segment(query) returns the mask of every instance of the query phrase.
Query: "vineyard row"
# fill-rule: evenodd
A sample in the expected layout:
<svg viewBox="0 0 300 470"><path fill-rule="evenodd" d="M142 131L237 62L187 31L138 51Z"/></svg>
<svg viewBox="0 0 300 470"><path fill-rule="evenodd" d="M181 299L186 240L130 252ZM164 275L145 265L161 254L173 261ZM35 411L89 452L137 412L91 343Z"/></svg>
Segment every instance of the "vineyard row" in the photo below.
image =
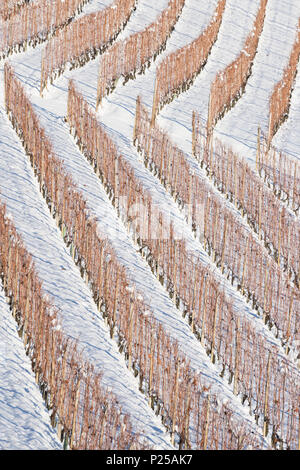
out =
<svg viewBox="0 0 300 470"><path fill-rule="evenodd" d="M108 95L114 89L119 78L123 76L125 84L129 79L133 79L137 73L142 73L146 67L150 65L151 59L155 59L158 54L164 50L167 40L172 32L184 6L185 0L169 0L167 8L159 15L156 20L146 27L143 31L135 33L124 40L114 43L101 58L100 63L97 90L97 101L96 103L97 109L100 104L104 96Z"/></svg>
<svg viewBox="0 0 300 470"><path fill-rule="evenodd" d="M209 133L215 126L218 120L220 120L228 110L230 110L243 93L249 77L251 73L252 66L257 50L259 39L263 29L265 16L268 0L261 0L260 4L253 27L245 42L242 50L237 58L229 65L223 71L219 72L211 85L207 125Z"/></svg>

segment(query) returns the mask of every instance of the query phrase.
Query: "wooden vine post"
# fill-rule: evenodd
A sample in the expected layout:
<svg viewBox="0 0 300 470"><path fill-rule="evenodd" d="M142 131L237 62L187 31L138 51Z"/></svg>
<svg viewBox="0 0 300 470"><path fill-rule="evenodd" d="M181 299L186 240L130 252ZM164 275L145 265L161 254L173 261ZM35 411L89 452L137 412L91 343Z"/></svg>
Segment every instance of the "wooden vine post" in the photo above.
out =
<svg viewBox="0 0 300 470"><path fill-rule="evenodd" d="M195 156L196 156L196 115L195 111L193 111L192 116L192 155Z"/></svg>
<svg viewBox="0 0 300 470"><path fill-rule="evenodd" d="M206 283L207 283L205 279L204 292L204 303L202 320L201 335L201 339L200 341L202 346L204 347L205 343L205 332L206 318L207 300L207 291L208 289Z"/></svg>
<svg viewBox="0 0 300 470"><path fill-rule="evenodd" d="M104 247L103 243L101 243L99 259L98 282L98 293L99 291L97 307L99 311L100 311L103 299L102 295L103 295L102 287L104 270L103 269L104 248Z"/></svg>
<svg viewBox="0 0 300 470"><path fill-rule="evenodd" d="M294 165L294 176L293 193L292 199L293 207L297 208L295 207L297 207L296 201L295 199L296 199L297 181L297 163L295 160Z"/></svg>
<svg viewBox="0 0 300 470"><path fill-rule="evenodd" d="M153 98L152 113L150 127L154 127L156 118L157 110L157 102L158 84L158 78L156 74L154 93Z"/></svg>
<svg viewBox="0 0 300 470"><path fill-rule="evenodd" d="M203 446L203 450L206 450L207 448L208 436L209 422L210 404L210 395L208 395L207 402L206 419L205 424L204 435Z"/></svg>
<svg viewBox="0 0 300 470"><path fill-rule="evenodd" d="M207 228L209 215L210 209L210 194L208 193L205 206L204 220L203 237L203 243L204 249L206 252L207 248Z"/></svg>
<svg viewBox="0 0 300 470"><path fill-rule="evenodd" d="M289 353L289 349L288 342L290 336L291 322L292 307L293 307L294 296L295 295L291 294L289 305L288 318L288 323L287 327L286 336L287 342L285 350L286 354L288 354Z"/></svg>
<svg viewBox="0 0 300 470"><path fill-rule="evenodd" d="M118 269L117 271L116 276L115 292L114 299L113 314L113 318L111 323L110 334L111 338L113 338L115 326L116 326L116 318L117 304L119 297L120 278L120 274Z"/></svg>
<svg viewBox="0 0 300 470"><path fill-rule="evenodd" d="M244 217L245 209L245 187L246 171L246 167L244 164L243 168L242 183L242 185L240 198L241 208L241 213L242 217Z"/></svg>
<svg viewBox="0 0 300 470"><path fill-rule="evenodd" d="M267 367L267 375L266 380L265 395L264 412L264 416L263 435L266 437L268 433L268 418L267 414L268 408L269 390L270 384L269 385L270 379L270 375L271 355L271 351L269 351Z"/></svg>
<svg viewBox="0 0 300 470"><path fill-rule="evenodd" d="M235 153L234 158L234 188L235 186L234 193L234 204L237 209L238 207L238 179L237 162L237 156Z"/></svg>
<svg viewBox="0 0 300 470"><path fill-rule="evenodd" d="M103 443L104 433L106 420L107 418L108 408L107 406L103 407L105 408L103 414L102 418L100 431L99 444L99 448L100 450L103 449Z"/></svg>
<svg viewBox="0 0 300 470"><path fill-rule="evenodd" d="M218 295L217 295L215 308L214 312L213 327L213 332L211 348L211 362L214 363L215 363L215 355L213 349L214 351L215 344L216 328L217 320L216 322L218 311Z"/></svg>
<svg viewBox="0 0 300 470"><path fill-rule="evenodd" d="M174 238L174 231L173 222L171 222L170 229L170 244L173 252L174 260L175 261L176 260L179 253L178 246ZM173 274L173 301L176 306L177 290L177 276L178 264L179 263L175 262L172 264L174 265Z"/></svg>
<svg viewBox="0 0 300 470"><path fill-rule="evenodd" d="M266 310L267 304L267 299L269 287L270 273L269 268L270 270L270 261L269 261L265 270L265 279L264 294L263 313L263 320L265 324L266 322L267 314Z"/></svg>
<svg viewBox="0 0 300 470"><path fill-rule="evenodd" d="M79 399L80 387L81 380L80 377L76 386L76 392L75 397L74 410L72 424L72 428L70 442L70 447L72 450L74 441L76 425L76 420L77 416Z"/></svg>
<svg viewBox="0 0 300 470"><path fill-rule="evenodd" d="M192 311L191 318L191 330L193 334L194 332L194 327L195 311L196 293L198 282L198 275L195 275L195 277L193 289ZM203 287L203 280L204 278L202 276L200 289L199 296L200 301L201 299Z"/></svg>
<svg viewBox="0 0 300 470"><path fill-rule="evenodd" d="M141 100L140 96L138 94L136 101L136 108L135 119L133 133L133 141L134 143L137 137L137 128L138 122L140 118Z"/></svg>
<svg viewBox="0 0 300 470"><path fill-rule="evenodd" d="M272 112L270 109L269 120L268 136L267 143L267 151L269 151L271 143L272 137Z"/></svg>
<svg viewBox="0 0 300 470"><path fill-rule="evenodd" d="M211 126L212 128L211 121L211 111L212 93L212 86L210 91L209 98L208 109L207 126L207 132L208 142L208 146L209 148L211 133Z"/></svg>
<svg viewBox="0 0 300 470"><path fill-rule="evenodd" d="M235 360L235 364L234 383L234 388L233 390L235 395L239 394L238 393L238 378L239 380L238 374L239 362L240 356L239 358L240 352L240 319L238 316L237 320L236 331L236 341Z"/></svg>
<svg viewBox="0 0 300 470"><path fill-rule="evenodd" d="M208 147L209 151L208 158L208 176L211 180L211 178L213 174L212 167L212 163L214 154L213 139L213 129L211 129L209 135Z"/></svg>
<svg viewBox="0 0 300 470"><path fill-rule="evenodd" d="M50 391L50 407L52 408L54 402L55 394L55 387L54 383L55 371L57 366L56 362L57 358L55 356L55 333L53 329L51 331L51 359L50 380L50 388L49 393Z"/></svg>
<svg viewBox="0 0 300 470"><path fill-rule="evenodd" d="M151 334L150 353L150 362L149 381L149 399L148 403L151 408L155 407L154 406L152 394L152 386L153 376L154 356L154 332L152 327L151 329Z"/></svg>
<svg viewBox="0 0 300 470"><path fill-rule="evenodd" d="M192 198L194 187L194 177L193 173L189 173L188 192L188 206L187 223L190 225L192 225L192 218L191 214L192 210Z"/></svg>
<svg viewBox="0 0 300 470"><path fill-rule="evenodd" d="M9 241L8 253L7 266L7 274L4 278L3 286L6 291L7 289L7 294L8 296L9 286L9 282L11 266L11 262L12 244L12 239L10 236Z"/></svg>
<svg viewBox="0 0 300 470"><path fill-rule="evenodd" d="M38 348L36 357L35 368L35 379L37 385L39 382L40 369L39 362L40 364L42 346L40 345ZM40 308L40 310L38 322L39 326L38 331L38 338L41 338L42 334L42 330L43 326L42 318L44 306L44 303L42 303L42 305Z"/></svg>
<svg viewBox="0 0 300 470"><path fill-rule="evenodd" d="M189 380L187 389L186 402L185 418L184 429L184 449L188 449L190 448L189 437L189 432L190 412L191 392L191 380Z"/></svg>
<svg viewBox="0 0 300 470"><path fill-rule="evenodd" d="M176 366L176 375L175 380L174 397L173 405L172 422L171 439L171 443L174 447L175 439L175 431L176 419L177 407L178 395L179 375L180 366L179 359L177 359Z"/></svg>
<svg viewBox="0 0 300 470"><path fill-rule="evenodd" d="M226 217L225 222L224 235L223 244L221 260L221 271L223 275L224 273L224 260L226 244L227 231L228 223L228 217Z"/></svg>
<svg viewBox="0 0 300 470"><path fill-rule="evenodd" d="M29 271L27 275L27 280L26 299L25 314L23 330L23 338L24 346L26 347L28 335L27 331L29 319L30 296L31 288L31 271Z"/></svg>
<svg viewBox="0 0 300 470"><path fill-rule="evenodd" d="M14 275L15 281L13 297L13 303L12 314L14 318L15 318L17 310L17 306L19 305L19 294L18 296L19 290L19 281L20 277L19 272L19 251L17 248L15 258L15 271Z"/></svg>
<svg viewBox="0 0 300 470"><path fill-rule="evenodd" d="M98 110L99 106L101 102L101 75L100 71L99 71L97 87L97 91L96 104L96 113ZM101 69L101 64L100 67Z"/></svg>
<svg viewBox="0 0 300 470"><path fill-rule="evenodd" d="M244 259L242 275L241 284L241 291L244 296L245 291L244 293L245 274L248 259L248 255L249 241L250 236L248 235L246 242L246 245Z"/></svg>
<svg viewBox="0 0 300 470"><path fill-rule="evenodd" d="M215 264L216 259L217 251L216 245L218 244L216 242L218 230L219 212L220 210L219 205L216 209L215 214L213 227L212 242L212 260Z"/></svg>
<svg viewBox="0 0 300 470"><path fill-rule="evenodd" d="M132 297L130 300L131 306L130 304L129 323L129 330L128 349L128 369L130 370L132 366L132 344L133 316L134 304L134 300Z"/></svg>
<svg viewBox="0 0 300 470"><path fill-rule="evenodd" d="M260 241L262 237L261 230L262 206L262 200L263 192L261 187L259 187L259 211L258 228L258 237Z"/></svg>
<svg viewBox="0 0 300 470"><path fill-rule="evenodd" d="M44 50L42 54L41 65L41 72L40 89L40 96L43 97L43 89L45 88L44 75L45 77L44 68L44 61L45 63L44 56Z"/></svg>
<svg viewBox="0 0 300 470"><path fill-rule="evenodd" d="M281 232L282 226L283 210L280 210L279 222L278 233L278 249L277 262L278 266L280 266L280 262L281 246Z"/></svg>
<svg viewBox="0 0 300 470"><path fill-rule="evenodd" d="M63 352L61 379L61 384L60 388L58 392L59 393L58 402L58 407L57 405L58 412L59 422L58 420L57 433L60 440L61 438L62 424L61 417L63 414L64 399L63 401L65 391L66 383L65 377L66 375L67 350L67 345L66 345Z"/></svg>

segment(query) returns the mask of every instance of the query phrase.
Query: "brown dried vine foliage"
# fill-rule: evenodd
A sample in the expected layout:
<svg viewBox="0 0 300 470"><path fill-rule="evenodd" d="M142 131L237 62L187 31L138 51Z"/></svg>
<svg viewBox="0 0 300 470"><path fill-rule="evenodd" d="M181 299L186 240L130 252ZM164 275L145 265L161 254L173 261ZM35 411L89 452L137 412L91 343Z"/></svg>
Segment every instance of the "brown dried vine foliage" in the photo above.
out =
<svg viewBox="0 0 300 470"><path fill-rule="evenodd" d="M260 5L252 30L245 41L244 46L238 57L222 71L217 74L211 86L207 124L209 132L213 129L217 122L234 104L242 94L246 85L248 79L251 73L252 64L256 53L259 39L263 28L266 8L269 0L261 0Z"/></svg>
<svg viewBox="0 0 300 470"><path fill-rule="evenodd" d="M209 24L201 35L191 43L181 48L170 54L161 62L157 68L156 75L155 90L153 99L152 116L152 121L155 121L156 116L165 104L173 100L176 95L189 88L206 63L212 47L216 41L221 24L226 3L226 0L219 0L216 10Z"/></svg>
<svg viewBox="0 0 300 470"><path fill-rule="evenodd" d="M74 84L70 81L67 117L71 130L81 150L89 160L102 181L114 205L125 222L129 224L140 247L141 254L146 257L153 271L166 288L177 305L181 302L193 330L214 362L217 358L223 367L223 373L227 372L235 381L235 393L243 396L247 400L261 422L263 418L272 420L274 437L279 426L284 429L288 419L284 412L289 406L293 416L297 413L293 400L294 389L290 388L298 376L297 370L287 360L283 359L278 348L271 349L265 345L264 337L258 335L251 322L237 312L231 300L227 298L215 275L186 249L184 240L176 240L172 224L169 226L164 216L152 202L151 194L144 189L130 165L118 151L115 145L100 124L80 93L76 91ZM139 107L136 123L135 137L143 148L147 148L147 160L149 165L154 164L155 149L158 158L156 168L161 179L170 184L171 180L166 177L166 171L172 172L176 192L180 186L185 193L181 200L190 199L189 188L193 188L192 175L184 173L184 162L180 160L179 152L174 154L172 161L163 159L161 155L170 155L174 150L167 138L162 148L160 138L153 139L149 118L146 125ZM130 207L140 205L147 208L146 221L133 222ZM276 384L284 381L287 376L289 386L277 401ZM296 446L298 427L295 420L288 445ZM237 264L242 264L234 244L229 255L234 256ZM201 201L205 201L207 190L204 186L199 194ZM266 360L272 350L272 358L269 374ZM207 207L205 215L209 219L209 211L215 210L213 205ZM223 230L219 225L214 231L214 237ZM278 405L281 411L273 418L274 410ZM287 444L285 430L282 434L282 438ZM268 398L265 393L269 386L270 391ZM219 235L221 246L224 239ZM247 268L248 278L252 271ZM129 196L124 201L122 195ZM248 261L244 258L245 267Z"/></svg>
<svg viewBox="0 0 300 470"><path fill-rule="evenodd" d="M47 43L42 55L41 78L41 92L46 87L48 79L52 80L63 72L68 62L73 66L82 65L90 58L103 51L106 47L112 43L122 29L123 29L136 5L137 0L115 0L110 6L101 11L83 16L63 29Z"/></svg>
<svg viewBox="0 0 300 470"><path fill-rule="evenodd" d="M67 337L60 327L59 313L51 300L45 295L32 258L28 252L11 219L7 217L5 205L0 203L0 271L6 295L9 299L13 314L18 324L19 332L22 336L27 353L31 357L34 373L48 408L52 411L51 420L53 426L57 428L60 437L73 449L127 449L135 447L140 448L144 447L138 436L134 435L128 416L124 415L115 397L102 386L100 374L94 370L92 365L84 361L75 341Z"/></svg>
<svg viewBox="0 0 300 470"><path fill-rule="evenodd" d="M208 430L206 442L207 448L232 449L237 448L242 440L245 448L250 446L258 449L261 445L260 435L252 434L248 423L236 432L240 418L229 406L220 404L220 409L216 408L218 401L216 396L205 393L209 390L205 377L193 371L180 351L176 341L172 340L162 327L155 319L139 293L135 289L129 279L125 268L120 262L107 239L101 236L96 222L91 216L83 196L71 179L60 160L55 156L51 144L39 122L31 104L26 95L21 84L14 75L13 69L6 63L5 68L5 102L8 115L22 141L39 180L41 190L67 241L71 246L71 251L82 272L86 274L93 292L94 298L106 318L113 334L117 335L120 350L124 351L129 368L133 368L139 376L141 390L148 395L152 406L159 412L166 427L171 433L176 444L185 448L194 447L203 441L202 430ZM113 145L105 134L101 134L91 118L80 130L87 138L89 143L99 154L95 163L97 171L101 169L104 148L107 155L106 165L111 169L110 175L114 175L113 164ZM202 412L208 405L212 416L220 424L218 437L199 417L204 417ZM128 169L124 160L124 166L118 165L118 182L121 188ZM75 439L72 447L81 448L84 444L84 433L80 433L79 442ZM73 111L78 112L68 104L68 118L70 122L81 117L73 115ZM103 410L96 408L92 430L98 421L98 414ZM132 186L126 194L135 197ZM189 431L196 428L198 422L199 435ZM60 403L66 399L64 388ZM83 393L92 393L90 386ZM71 396L78 396L76 388ZM72 366L69 374L75 374Z"/></svg>
<svg viewBox="0 0 300 470"><path fill-rule="evenodd" d="M13 52L17 52L27 45L35 45L43 41L53 34L58 29L64 26L70 22L77 12L80 12L84 4L90 0L55 0L55 2L46 0L38 0L35 2L26 4L14 15L10 17L7 21L0 23L0 35L1 39L0 50L0 57L4 57Z"/></svg>
<svg viewBox="0 0 300 470"><path fill-rule="evenodd" d="M207 137L206 129L201 125L200 116L194 112L193 121L193 130L194 154L220 191L225 194L246 217L249 224L264 242L266 247L282 270L287 272L288 277L299 289L300 275L300 221L279 201L274 192L268 189L260 177L247 163L243 158L215 138ZM300 165L286 158L289 166L285 168L284 173L279 173L282 165L275 166L277 162L271 151L264 150L263 145L258 152L257 167L260 174L265 172L270 174L274 184L279 180L284 181L284 188L290 183L291 204L295 211L299 210L298 202L300 195L300 181L297 177Z"/></svg>
<svg viewBox="0 0 300 470"><path fill-rule="evenodd" d="M114 88L118 79L123 76L125 81L134 77L136 73L144 71L146 67L150 65L150 61L155 58L164 48L167 40L171 33L181 13L185 0L169 0L167 8L157 17L158 18L143 30L130 36L123 41L119 41L112 45L102 57L100 63L97 91L97 108L104 97L111 92Z"/></svg>
<svg viewBox="0 0 300 470"><path fill-rule="evenodd" d="M18 12L20 8L29 3L30 3L31 0L2 0L2 5L0 5L0 17L5 21Z"/></svg>
<svg viewBox="0 0 300 470"><path fill-rule="evenodd" d="M295 41L292 50L287 67L285 68L282 79L275 85L269 103L269 121L268 144L269 146L275 134L283 122L287 119L290 105L290 100L297 72L297 67L300 54L300 18L298 24Z"/></svg>
<svg viewBox="0 0 300 470"><path fill-rule="evenodd" d="M271 189L272 189L277 198L285 202L298 216L300 208L300 164L296 159L279 151L273 146L268 144L267 138L262 133L262 141L258 145L259 147L257 153L257 169L260 175Z"/></svg>

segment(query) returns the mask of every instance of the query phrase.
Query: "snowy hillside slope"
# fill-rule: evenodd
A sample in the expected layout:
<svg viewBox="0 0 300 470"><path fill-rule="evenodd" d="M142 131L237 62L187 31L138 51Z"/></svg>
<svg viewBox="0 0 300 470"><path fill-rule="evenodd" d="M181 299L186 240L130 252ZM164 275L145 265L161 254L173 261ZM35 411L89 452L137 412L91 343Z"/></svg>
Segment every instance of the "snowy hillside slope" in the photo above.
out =
<svg viewBox="0 0 300 470"><path fill-rule="evenodd" d="M100 345L100 339L105 334L95 324L95 317L100 318L96 310L84 302L84 293L88 291L78 274L73 280L71 257L67 255L54 224L51 220L39 195L25 156L14 158L13 154L6 152L2 159L2 198L6 202L15 222L36 262L46 290L54 298L56 305L60 307L63 320L63 325L67 333L78 340L88 355L99 368L104 369L104 383L110 386L119 399L125 411L129 413L134 424L134 415L141 416L142 410L131 403L137 403L137 398L131 402L129 398L129 383L124 381L124 372L120 373L115 365L110 371L112 358L110 356L106 370L104 353L112 346L104 344L100 351L96 352ZM176 338L194 370L205 374L207 383L211 384L212 390L218 394L221 400L234 400L236 412L244 417L250 423L247 413L235 398L227 385L219 378L216 368L212 366L187 325L178 314L172 302L146 264L139 256L124 228L118 220L98 179L78 151L68 134L63 132L63 126L49 126L49 118L47 128L52 138L58 155L62 155L62 147L64 147L63 161L87 199L90 209L97 219L101 232L106 234L115 248L120 259L126 265L129 275L153 312L156 318L161 322L172 337ZM145 431L147 419L143 418L141 432L157 445L161 447L162 443L154 437L158 431ZM15 164L22 189L15 192L12 181L15 177ZM272 345L274 338L266 333L261 326L262 333ZM91 307L93 312L90 321L86 316ZM182 226L184 226L183 217L177 214ZM46 212L42 221L37 214ZM13 137L12 131L7 130L6 135ZM238 300L240 309L244 309L242 301ZM74 285L78 286L76 290L68 288ZM38 211L33 205L33 201L38 205ZM25 210L26 218L21 210L22 206ZM83 320L89 323L83 328ZM190 241L194 246L194 242L189 234ZM122 376L122 383L116 378ZM49 226L53 227L50 233ZM237 294L231 293L237 298ZM54 252L52 246L56 247Z"/></svg>
<svg viewBox="0 0 300 470"><path fill-rule="evenodd" d="M16 324L9 310L2 287L0 293L0 410L0 449L31 450L60 450L62 446L50 424L50 415L44 403L32 372L30 359L26 356L22 340L18 335Z"/></svg>
<svg viewBox="0 0 300 470"><path fill-rule="evenodd" d="M112 389L137 430L156 448L171 448L170 438L138 389L137 382L129 371L94 304L91 293L81 278L44 203L26 156L6 117L3 102L1 98L0 133L0 194L35 260L46 291L60 308L65 331L72 337L77 339L95 365L104 371L104 383ZM203 373L221 401L230 400L242 422L247 423L257 434L262 435L248 409L232 392L232 388L219 376L218 366L212 364L174 304L140 255L124 225L118 218L99 180L74 143L64 119L66 115L68 80L72 78L91 106L95 107L100 56L80 69L66 72L44 91L42 99L39 94L43 44L36 48L10 58L16 74L25 86L36 111L52 142L56 152L86 198L91 213L96 219L101 232L107 235L119 258L126 266L130 277L157 318L173 338L177 339L181 348L193 369ZM142 185L150 191L155 202L173 221L177 232L185 237L190 251L200 256L203 263L212 266L211 261L199 243L195 241L190 230L178 208L159 182L145 167L132 143L136 98L140 94L150 113L152 104L156 67L163 57L198 37L208 23L217 4L216 0L209 1L205 7L197 0L186 0L181 16L163 52L143 75L139 75L124 86L121 79L114 92L104 99L98 111L98 118L115 141L119 150L131 164ZM239 150L250 162L254 161L258 126L265 130L268 122L268 98L275 82L279 80L289 56L300 11L299 1L289 0L284 5L278 0L269 0L265 23L251 75L244 95L217 126L216 135ZM187 154L191 153L192 111L199 112L202 120L206 121L210 85L216 74L237 56L251 27L259 4L258 0L228 0L218 38L207 63L191 88L165 107L157 119L171 137ZM298 74L289 117L274 141L298 158L300 144L297 132L298 113L297 108L300 82ZM217 270L215 275L232 300L237 311L251 319L257 332L270 345L275 344L280 347L279 342L240 295ZM156 0L155 5L147 0L139 0L135 11L117 41L143 29L167 6L167 0ZM110 4L110 0L101 1L91 0L82 14L96 11ZM0 92L3 98L3 62L1 62ZM24 436L20 446L28 446L28 436ZM47 446L57 445L48 435ZM5 328L1 327L0 331L5 337Z"/></svg>

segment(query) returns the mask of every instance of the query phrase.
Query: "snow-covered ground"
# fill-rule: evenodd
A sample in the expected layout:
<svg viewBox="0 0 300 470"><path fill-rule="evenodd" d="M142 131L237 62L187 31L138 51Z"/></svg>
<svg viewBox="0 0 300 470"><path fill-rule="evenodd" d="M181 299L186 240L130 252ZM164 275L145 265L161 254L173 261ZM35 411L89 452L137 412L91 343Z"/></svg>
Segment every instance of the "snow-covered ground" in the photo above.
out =
<svg viewBox="0 0 300 470"><path fill-rule="evenodd" d="M11 314L3 291L0 286L0 450L10 449L19 450L48 450L61 449L62 446L50 424L50 415L44 403L31 368L31 360L26 356L23 343L18 334L16 323Z"/></svg>
<svg viewBox="0 0 300 470"><path fill-rule="evenodd" d="M1 70L0 83L0 198L5 201L17 227L34 258L45 289L60 308L64 328L67 334L78 339L91 361L104 371L104 383L111 387L125 411L129 413L134 426L148 438L150 445L162 448L171 447L160 421L148 406L146 399L140 394L136 381L128 370L95 306L90 292L80 277L40 194L30 166L17 138L6 117L3 107L3 63L0 63ZM120 260L126 265L129 275L157 318L181 347L194 369L202 371L221 398L230 400L238 414L247 422L253 422L247 411L233 394L230 387L219 377L217 367L212 365L169 297L138 253L124 226L119 220L98 179L75 145L64 119L66 113L68 78L74 78L77 85L91 105L95 107L98 72L100 57L80 69L66 73L45 90L43 98L39 97L42 45L10 58L18 76L24 84L59 157L65 162L66 167L86 197L91 212L96 216L100 230L108 236ZM156 66L164 56L198 37L209 22L218 0L210 0L204 3L197 0L187 0L181 16L167 44L166 50L146 72L124 86L120 82L114 92L102 101L97 118L102 122L132 166L145 187L150 190L158 206L170 215L178 232L182 231L190 250L199 255L205 264L212 264L195 239L177 207L155 177L146 170L132 143L136 98L140 93L143 101L151 110ZM217 126L217 134L237 147L250 161L255 152L256 136L258 124L265 130L268 118L268 98L275 82L279 80L287 62L294 39L300 8L299 0L269 0L264 28L250 78L242 98ZM205 67L191 88L163 109L158 121L170 134L173 140L189 154L191 150L191 118L193 110L199 111L202 119L206 120L210 85L217 72L225 67L237 56L252 26L260 0L228 0L217 41ZM155 5L147 0L139 0L135 11L118 41L148 25L167 4L167 0L156 0ZM220 275L220 280L234 301L235 309L250 318L258 332L271 344L278 343L238 293ZM294 155L297 151L297 96L300 92L299 74L292 102L291 117L285 126L294 125ZM89 13L108 5L111 1L92 0L83 10Z"/></svg>

